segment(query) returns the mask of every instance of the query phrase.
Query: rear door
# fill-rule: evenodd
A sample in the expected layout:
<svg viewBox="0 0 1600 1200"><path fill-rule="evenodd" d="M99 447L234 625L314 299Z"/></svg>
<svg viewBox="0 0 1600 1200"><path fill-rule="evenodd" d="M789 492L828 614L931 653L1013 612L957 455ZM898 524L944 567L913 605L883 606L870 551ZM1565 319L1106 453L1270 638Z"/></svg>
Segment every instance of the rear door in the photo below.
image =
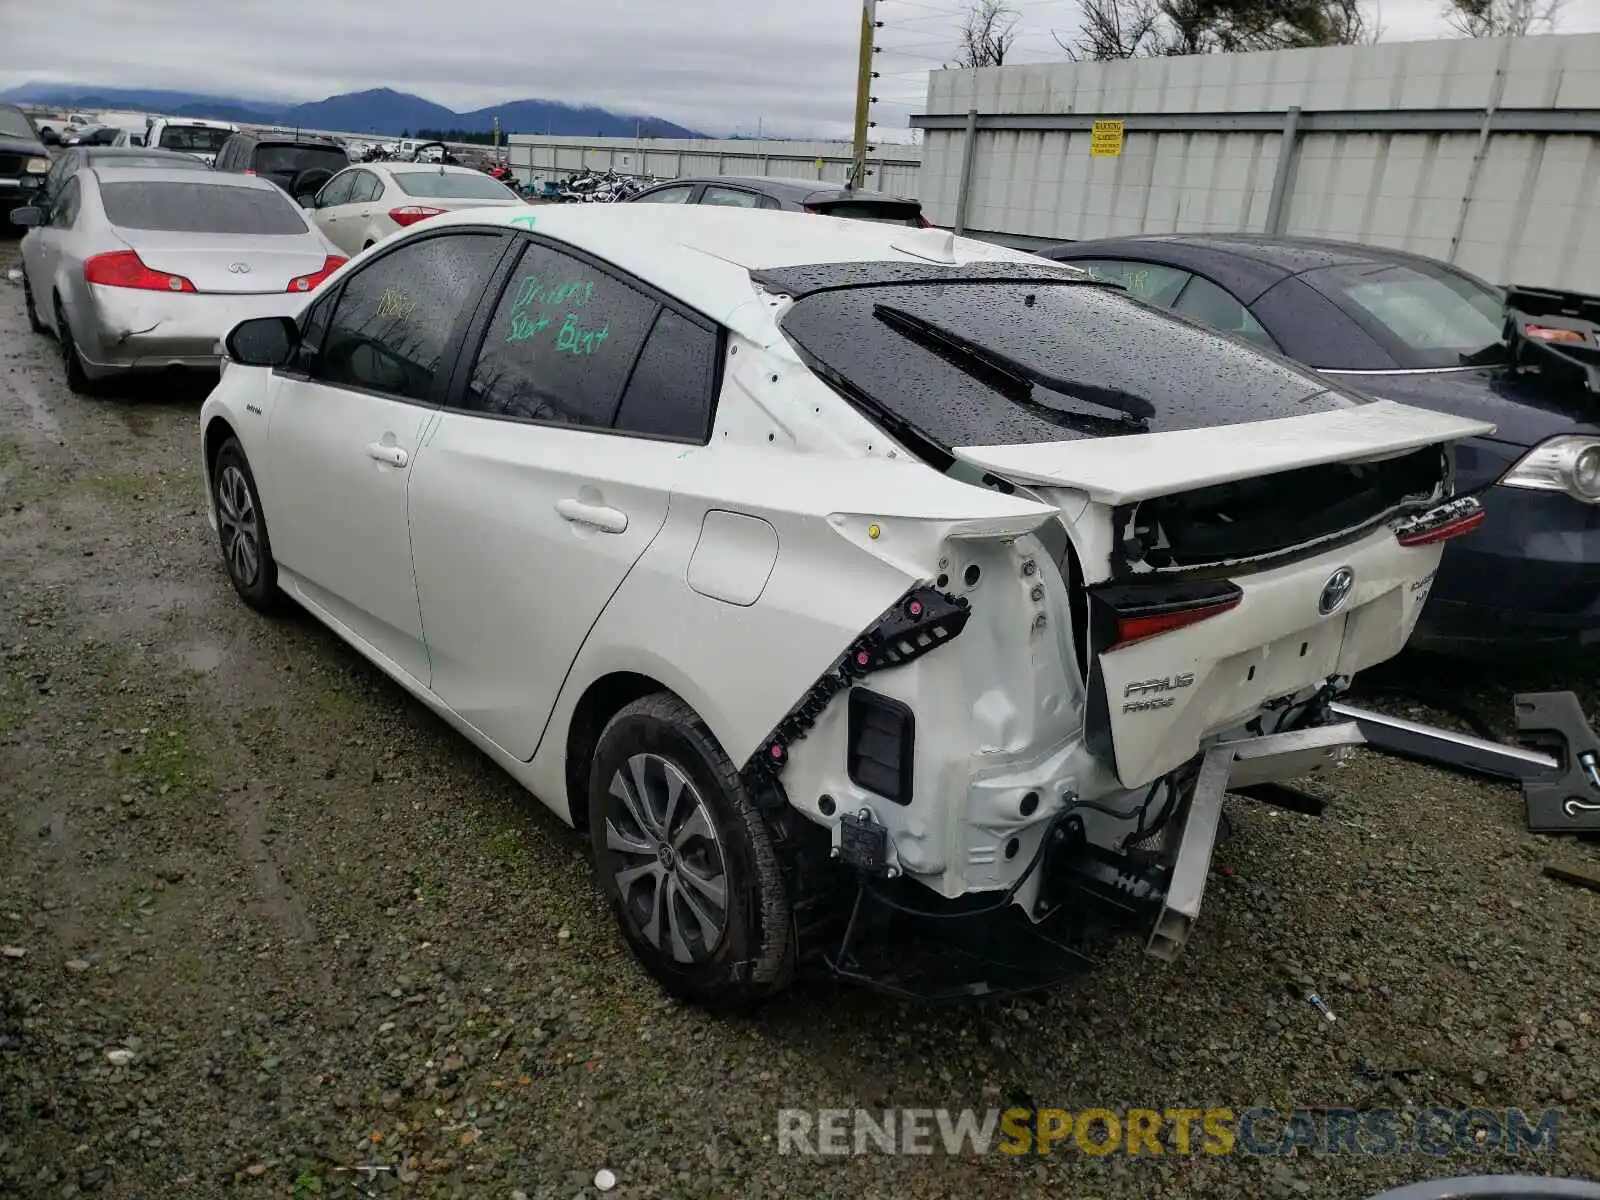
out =
<svg viewBox="0 0 1600 1200"><path fill-rule="evenodd" d="M717 378L718 333L714 324L672 306L642 285L547 242L530 240L500 298L480 314L479 349L431 434L411 484L410 511L413 553L436 694L483 735L519 760L532 758L569 669L595 621L665 521L670 491L685 467L686 451L708 440Z"/></svg>
<svg viewBox="0 0 1600 1200"><path fill-rule="evenodd" d="M345 216L358 173L354 168L336 175L317 193L308 212L314 224L335 246L348 255L353 255L355 251L350 243L351 233L348 220L340 220Z"/></svg>

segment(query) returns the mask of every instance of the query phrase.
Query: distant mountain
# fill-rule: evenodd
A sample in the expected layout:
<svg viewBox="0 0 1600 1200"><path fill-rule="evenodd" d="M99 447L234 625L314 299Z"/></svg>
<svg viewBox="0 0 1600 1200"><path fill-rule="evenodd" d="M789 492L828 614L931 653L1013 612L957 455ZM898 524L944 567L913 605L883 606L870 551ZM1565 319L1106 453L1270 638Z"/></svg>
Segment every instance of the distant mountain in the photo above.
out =
<svg viewBox="0 0 1600 1200"><path fill-rule="evenodd" d="M502 133L545 133L554 135L677 138L697 138L709 136L654 116L616 113L594 106L577 106L536 99L514 101L461 114L415 95L384 88L333 96L320 101L287 106L274 102L161 90L69 86L31 83L0 93L0 102L27 102L74 109L124 109L261 124L274 124L393 137L422 129L490 133L498 116Z"/></svg>

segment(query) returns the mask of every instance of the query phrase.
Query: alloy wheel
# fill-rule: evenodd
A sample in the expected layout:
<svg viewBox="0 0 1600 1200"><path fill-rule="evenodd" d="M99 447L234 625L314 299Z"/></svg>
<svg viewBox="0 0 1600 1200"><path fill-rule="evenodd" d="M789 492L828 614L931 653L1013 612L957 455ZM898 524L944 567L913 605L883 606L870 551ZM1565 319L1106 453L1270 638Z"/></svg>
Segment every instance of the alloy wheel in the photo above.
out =
<svg viewBox="0 0 1600 1200"><path fill-rule="evenodd" d="M230 462L224 465L218 476L216 487L216 497L223 555L231 574L240 585L248 587L254 583L260 570L260 534L259 521L248 484L242 472L235 463Z"/></svg>
<svg viewBox="0 0 1600 1200"><path fill-rule="evenodd" d="M612 776L605 808L605 845L614 857L611 865L627 918L646 941L681 964L706 962L717 948L727 927L727 872L721 846L704 799L683 771L660 755L641 753L632 756Z"/></svg>

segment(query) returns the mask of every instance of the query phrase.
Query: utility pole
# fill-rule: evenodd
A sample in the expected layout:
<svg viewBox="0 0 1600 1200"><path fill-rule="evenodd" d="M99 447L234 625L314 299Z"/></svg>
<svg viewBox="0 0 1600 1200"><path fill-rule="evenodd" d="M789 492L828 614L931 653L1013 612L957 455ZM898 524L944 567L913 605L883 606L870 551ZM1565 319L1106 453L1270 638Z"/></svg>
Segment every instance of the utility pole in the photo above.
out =
<svg viewBox="0 0 1600 1200"><path fill-rule="evenodd" d="M875 46L875 31L881 24L875 17L877 0L863 0L857 87L852 165L847 187L858 188L865 182L868 147L868 130L874 123L869 120L872 80L876 74L873 69Z"/></svg>

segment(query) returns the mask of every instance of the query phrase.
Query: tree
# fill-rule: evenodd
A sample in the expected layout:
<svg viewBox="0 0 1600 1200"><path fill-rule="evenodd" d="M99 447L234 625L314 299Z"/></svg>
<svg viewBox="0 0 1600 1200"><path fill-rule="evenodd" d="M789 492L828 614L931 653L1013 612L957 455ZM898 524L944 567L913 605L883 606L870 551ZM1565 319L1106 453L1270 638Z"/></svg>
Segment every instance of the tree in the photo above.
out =
<svg viewBox="0 0 1600 1200"><path fill-rule="evenodd" d="M1375 42L1379 31L1368 23L1362 0L1083 0L1078 35L1069 43L1056 34L1055 39L1071 58L1101 61L1139 57L1262 50ZM1563 2L1559 0L1463 0L1468 3Z"/></svg>
<svg viewBox="0 0 1600 1200"><path fill-rule="evenodd" d="M960 68L976 68L1002 65L1016 39L1017 13L1002 0L972 0L962 27L956 66Z"/></svg>
<svg viewBox="0 0 1600 1200"><path fill-rule="evenodd" d="M1451 27L1469 37L1525 36L1531 33L1554 32L1565 0L1448 0L1443 11L1444 18Z"/></svg>

